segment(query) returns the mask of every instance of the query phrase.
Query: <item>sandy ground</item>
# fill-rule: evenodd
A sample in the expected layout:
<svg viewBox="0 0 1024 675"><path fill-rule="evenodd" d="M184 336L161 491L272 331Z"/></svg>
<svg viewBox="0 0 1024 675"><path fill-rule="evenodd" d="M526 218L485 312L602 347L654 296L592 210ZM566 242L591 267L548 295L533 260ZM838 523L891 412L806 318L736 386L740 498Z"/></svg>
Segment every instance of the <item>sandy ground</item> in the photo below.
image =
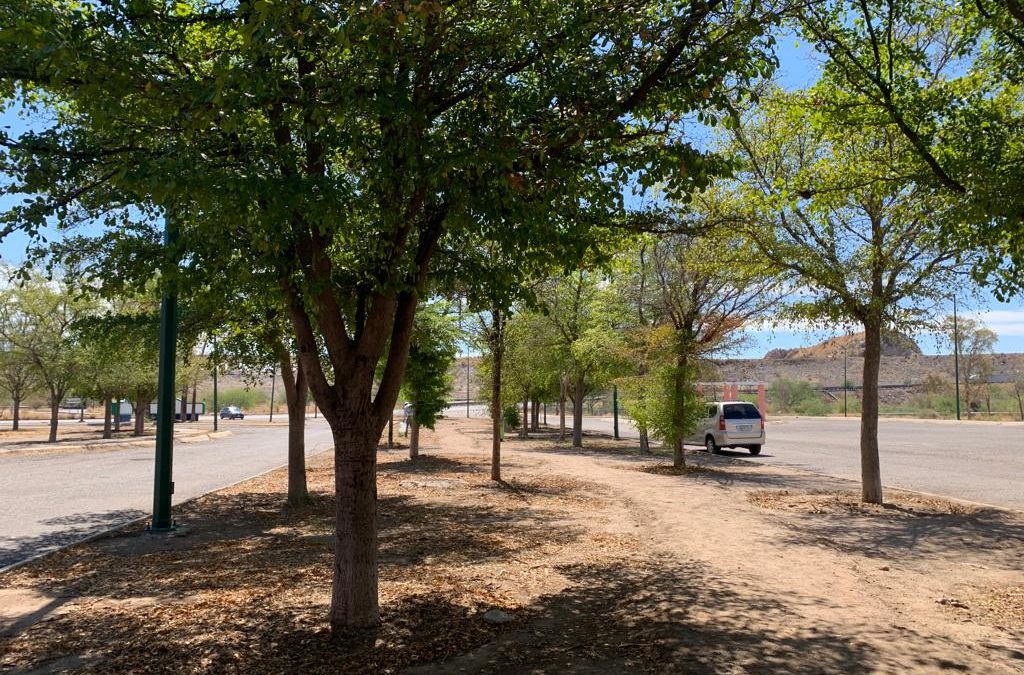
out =
<svg viewBox="0 0 1024 675"><path fill-rule="evenodd" d="M325 626L332 553L329 457L317 457L308 474L318 497L306 508L282 508L284 477L280 471L202 498L178 512L185 526L173 537L148 537L131 528L107 539L77 546L0 577L0 671L205 672L621 673L1024 672L1024 518L1019 514L893 492L887 508L864 508L847 495L851 484L731 458L690 455L696 470L672 476L659 457L642 456L628 443L588 438L589 449L575 452L551 438L506 441L501 484L488 480L490 444L485 421L456 419L424 434L424 457L410 463L400 451L380 452L379 485L382 628L371 636L331 637Z"/></svg>

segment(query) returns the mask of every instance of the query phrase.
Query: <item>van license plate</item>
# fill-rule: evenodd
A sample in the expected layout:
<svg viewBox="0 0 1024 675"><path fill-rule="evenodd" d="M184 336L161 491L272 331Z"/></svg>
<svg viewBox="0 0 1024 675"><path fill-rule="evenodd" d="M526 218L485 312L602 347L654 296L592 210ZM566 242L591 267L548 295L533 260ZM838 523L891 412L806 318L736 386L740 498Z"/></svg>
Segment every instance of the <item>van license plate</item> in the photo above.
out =
<svg viewBox="0 0 1024 675"><path fill-rule="evenodd" d="M750 424L747 424L743 425L737 425L737 430L740 431L751 431L752 429L752 425Z"/></svg>

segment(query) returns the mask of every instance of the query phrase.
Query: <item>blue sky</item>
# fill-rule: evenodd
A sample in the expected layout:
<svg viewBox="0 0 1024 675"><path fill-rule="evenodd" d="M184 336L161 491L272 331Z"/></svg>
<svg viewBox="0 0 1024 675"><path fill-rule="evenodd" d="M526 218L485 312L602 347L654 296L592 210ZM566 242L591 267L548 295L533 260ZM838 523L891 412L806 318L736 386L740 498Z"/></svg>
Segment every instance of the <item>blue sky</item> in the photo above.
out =
<svg viewBox="0 0 1024 675"><path fill-rule="evenodd" d="M1024 297L1009 303L999 303L987 292L981 289L979 301L962 309L964 315L978 318L999 335L997 350L1004 352L1024 352ZM787 35L779 38L778 49L780 67L776 76L781 85L789 89L801 88L813 83L818 76L818 63L811 50L794 35ZM812 344L844 332L841 328L834 331L808 331L793 327L777 327L771 330L751 330L744 346L732 356L755 358L774 348L791 348ZM0 242L0 260L6 263L17 263L24 259L27 239L22 233L14 233ZM16 136L33 123L20 118L15 110L0 112L0 127L10 135ZM924 334L916 336L921 347L926 353L941 353L943 348L933 335ZM16 198L0 195L0 212L16 202ZM51 240L61 235L53 227L44 233Z"/></svg>

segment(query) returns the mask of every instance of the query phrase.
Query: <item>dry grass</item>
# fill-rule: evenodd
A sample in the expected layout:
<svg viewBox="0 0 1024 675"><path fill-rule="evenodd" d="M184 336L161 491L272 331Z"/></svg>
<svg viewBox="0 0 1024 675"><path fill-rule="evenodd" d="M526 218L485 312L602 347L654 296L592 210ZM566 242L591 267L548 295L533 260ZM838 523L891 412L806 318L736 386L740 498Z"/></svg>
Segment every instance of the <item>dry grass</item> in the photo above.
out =
<svg viewBox="0 0 1024 675"><path fill-rule="evenodd" d="M763 509L815 514L904 515L917 516L971 515L977 512L977 507L956 501L888 490L885 503L881 505L871 504L861 501L860 495L854 492L826 491L755 490L746 493L749 502Z"/></svg>
<svg viewBox="0 0 1024 675"><path fill-rule="evenodd" d="M974 615L984 622L1010 629L1017 629L1024 628L1024 586L1019 585L1006 587L994 588L968 599L968 605Z"/></svg>
<svg viewBox="0 0 1024 675"><path fill-rule="evenodd" d="M674 465L665 463L649 464L639 467L638 470L644 472L659 475L676 476L710 474L726 474L727 472L721 469L703 465L690 463L682 467L675 467Z"/></svg>

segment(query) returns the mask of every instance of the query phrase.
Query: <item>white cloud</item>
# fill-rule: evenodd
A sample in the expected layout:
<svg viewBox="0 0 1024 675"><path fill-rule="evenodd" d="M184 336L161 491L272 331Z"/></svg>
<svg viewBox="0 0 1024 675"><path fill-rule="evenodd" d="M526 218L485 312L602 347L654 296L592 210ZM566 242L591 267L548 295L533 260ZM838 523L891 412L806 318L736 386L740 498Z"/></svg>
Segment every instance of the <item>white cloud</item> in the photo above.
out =
<svg viewBox="0 0 1024 675"><path fill-rule="evenodd" d="M996 332L1001 337L1024 336L1024 310L993 310L968 313L964 315L979 320L989 328Z"/></svg>

